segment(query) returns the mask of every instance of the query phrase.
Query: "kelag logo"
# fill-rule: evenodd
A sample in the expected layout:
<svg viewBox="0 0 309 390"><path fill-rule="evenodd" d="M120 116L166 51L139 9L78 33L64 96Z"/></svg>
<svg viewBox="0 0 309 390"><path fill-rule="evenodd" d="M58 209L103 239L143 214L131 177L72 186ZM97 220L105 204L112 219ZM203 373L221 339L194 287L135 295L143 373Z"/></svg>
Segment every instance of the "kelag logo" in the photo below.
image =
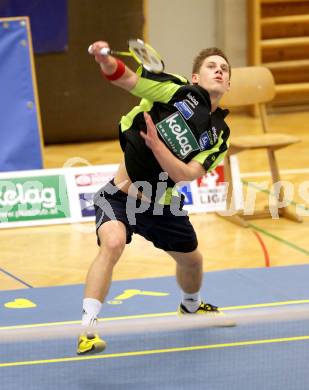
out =
<svg viewBox="0 0 309 390"><path fill-rule="evenodd" d="M10 222L46 219L64 218L70 216L66 185L64 176L59 175L53 176L44 176L16 178L0 180L0 222Z"/></svg>
<svg viewBox="0 0 309 390"><path fill-rule="evenodd" d="M181 159L184 159L190 153L195 150L199 150L199 146L191 130L187 124L178 112L176 112L155 125L156 127L162 137L171 150Z"/></svg>

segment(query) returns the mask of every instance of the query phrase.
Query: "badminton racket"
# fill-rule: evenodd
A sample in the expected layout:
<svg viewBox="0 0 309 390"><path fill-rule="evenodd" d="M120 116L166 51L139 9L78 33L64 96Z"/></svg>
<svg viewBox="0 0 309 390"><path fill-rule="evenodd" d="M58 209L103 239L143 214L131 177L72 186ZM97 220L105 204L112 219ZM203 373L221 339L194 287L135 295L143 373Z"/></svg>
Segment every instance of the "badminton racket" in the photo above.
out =
<svg viewBox="0 0 309 390"><path fill-rule="evenodd" d="M127 56L133 57L137 63L142 65L148 71L154 73L160 73L164 71L164 64L158 52L151 46L140 39L130 39L128 42L128 51L119 51L108 48L103 48L99 51L101 55ZM88 53L92 54L92 45L90 45L88 49Z"/></svg>

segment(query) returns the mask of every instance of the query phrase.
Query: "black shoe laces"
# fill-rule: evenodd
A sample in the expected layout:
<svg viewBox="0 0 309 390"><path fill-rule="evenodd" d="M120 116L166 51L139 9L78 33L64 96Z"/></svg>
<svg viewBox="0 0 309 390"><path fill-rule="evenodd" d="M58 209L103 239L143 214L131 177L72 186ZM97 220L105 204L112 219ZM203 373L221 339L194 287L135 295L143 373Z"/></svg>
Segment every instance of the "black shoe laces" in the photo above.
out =
<svg viewBox="0 0 309 390"><path fill-rule="evenodd" d="M202 310L211 312L214 311L218 311L218 307L208 303L203 303L203 301L200 305L198 310Z"/></svg>

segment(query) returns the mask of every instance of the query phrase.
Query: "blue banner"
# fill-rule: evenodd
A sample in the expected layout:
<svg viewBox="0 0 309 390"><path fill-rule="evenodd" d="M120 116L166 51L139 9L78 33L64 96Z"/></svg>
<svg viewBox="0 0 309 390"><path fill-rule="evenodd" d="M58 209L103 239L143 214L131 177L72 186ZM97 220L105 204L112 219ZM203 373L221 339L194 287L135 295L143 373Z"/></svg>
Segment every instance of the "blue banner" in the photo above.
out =
<svg viewBox="0 0 309 390"><path fill-rule="evenodd" d="M29 28L26 18L16 20L10 20L0 19L0 133L0 171L5 171L28 170L42 168L42 162L40 132L40 115L35 90L36 86L35 82L34 69L32 65L32 50L28 37Z"/></svg>
<svg viewBox="0 0 309 390"><path fill-rule="evenodd" d="M0 17L13 17L28 16L30 20L34 52L39 53L57 52L66 50L68 43L68 11L67 0L0 0Z"/></svg>

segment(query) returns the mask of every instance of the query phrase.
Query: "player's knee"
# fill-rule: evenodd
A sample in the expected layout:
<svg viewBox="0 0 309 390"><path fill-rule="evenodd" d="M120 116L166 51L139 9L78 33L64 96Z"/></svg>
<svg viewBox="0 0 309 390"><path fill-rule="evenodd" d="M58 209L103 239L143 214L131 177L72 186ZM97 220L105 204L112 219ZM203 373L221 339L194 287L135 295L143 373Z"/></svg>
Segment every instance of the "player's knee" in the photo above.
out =
<svg viewBox="0 0 309 390"><path fill-rule="evenodd" d="M201 253L198 252L193 255L195 256L191 256L187 259L186 263L187 267L194 268L200 268L202 266L203 262L203 258L201 254Z"/></svg>
<svg viewBox="0 0 309 390"><path fill-rule="evenodd" d="M125 238L120 236L121 237L114 236L105 237L105 238L103 242L102 249L104 249L104 251L107 251L112 254L116 256L118 255L120 256L123 251L126 244L126 242Z"/></svg>

